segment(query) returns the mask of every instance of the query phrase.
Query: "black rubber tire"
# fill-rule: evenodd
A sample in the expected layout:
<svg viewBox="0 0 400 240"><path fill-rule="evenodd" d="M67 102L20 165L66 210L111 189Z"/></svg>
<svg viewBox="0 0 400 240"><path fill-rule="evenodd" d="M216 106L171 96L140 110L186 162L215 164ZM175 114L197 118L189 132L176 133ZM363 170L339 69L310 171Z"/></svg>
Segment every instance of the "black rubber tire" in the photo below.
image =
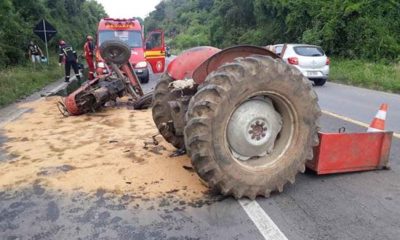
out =
<svg viewBox="0 0 400 240"><path fill-rule="evenodd" d="M224 195L232 195L236 198L247 197L254 200L256 196L269 197L271 192L276 190L283 191L283 187L288 181L294 183L295 176L299 171L304 173L306 159L313 159L313 147L319 144L317 120L321 114L317 96L308 79L304 78L298 70L286 64L280 59L274 59L267 56L254 55L246 58L238 58L234 62L223 65L209 75L203 84L199 87L199 91L192 97L186 117L187 123L184 131L186 148L192 160L192 165L198 174L210 187L220 191ZM261 93L281 95L284 103L280 108L296 115L298 121L284 120L280 136L277 141L281 140L282 146L271 164L266 164L257 169L246 166L234 157L229 149L226 136L226 125L236 107L249 98ZM282 132L285 128L294 130L285 132L292 136L287 142ZM265 161L263 157L254 161ZM286 104L291 107L281 107Z"/></svg>
<svg viewBox="0 0 400 240"><path fill-rule="evenodd" d="M130 59L131 53L130 47L126 44L123 42L116 40L110 40L103 42L100 47L100 52L101 56L106 62L110 62L116 64L122 64L126 63Z"/></svg>
<svg viewBox="0 0 400 240"><path fill-rule="evenodd" d="M140 82L143 84L145 84L149 82L150 76L148 75L142 78L140 78Z"/></svg>
<svg viewBox="0 0 400 240"><path fill-rule="evenodd" d="M317 86L322 86L326 83L327 79L326 79L320 78L322 79L313 79L314 85Z"/></svg>
<svg viewBox="0 0 400 240"><path fill-rule="evenodd" d="M148 92L150 93L147 93L134 102L133 107L138 110L147 109L151 107L152 106L153 98L153 92Z"/></svg>
<svg viewBox="0 0 400 240"><path fill-rule="evenodd" d="M178 149L181 149L185 147L184 140L183 136L177 136L174 131L165 127L168 122L173 120L170 113L171 111L169 104L168 106L168 101L174 100L174 97L169 93L168 85L174 80L166 73L164 73L155 88L153 98L153 104L152 113L153 119L155 124L159 130L160 134L164 137L164 139Z"/></svg>

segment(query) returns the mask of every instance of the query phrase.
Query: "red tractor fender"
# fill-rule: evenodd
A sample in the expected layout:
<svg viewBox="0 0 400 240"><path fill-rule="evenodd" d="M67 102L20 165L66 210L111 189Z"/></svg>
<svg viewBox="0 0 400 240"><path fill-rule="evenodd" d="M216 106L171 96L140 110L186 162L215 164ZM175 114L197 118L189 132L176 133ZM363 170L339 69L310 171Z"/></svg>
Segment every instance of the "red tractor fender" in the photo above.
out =
<svg viewBox="0 0 400 240"><path fill-rule="evenodd" d="M192 78L193 73L196 68L201 64L212 56L222 50L208 46L200 46L202 47L197 47L189 49L185 51L168 64L167 72L170 77L175 80L182 80L188 78Z"/></svg>
<svg viewBox="0 0 400 240"><path fill-rule="evenodd" d="M193 72L192 77L197 84L203 83L206 78L211 72L215 70L220 66L228 62L232 62L235 58L242 57L247 57L251 55L262 55L269 56L273 58L279 58L279 56L265 48L255 46L247 45L239 45L241 46L236 46L228 48L218 52L211 56L206 60L201 63Z"/></svg>
<svg viewBox="0 0 400 240"><path fill-rule="evenodd" d="M72 115L79 115L80 113L80 112L75 100L76 93L74 93L69 95L65 98L64 102L67 112Z"/></svg>
<svg viewBox="0 0 400 240"><path fill-rule="evenodd" d="M76 101L76 97L87 89L96 84L99 80L99 78L95 78L95 79L89 81L84 84L76 90L67 96L64 100L64 104L68 113L71 115L79 115L82 113L81 112Z"/></svg>

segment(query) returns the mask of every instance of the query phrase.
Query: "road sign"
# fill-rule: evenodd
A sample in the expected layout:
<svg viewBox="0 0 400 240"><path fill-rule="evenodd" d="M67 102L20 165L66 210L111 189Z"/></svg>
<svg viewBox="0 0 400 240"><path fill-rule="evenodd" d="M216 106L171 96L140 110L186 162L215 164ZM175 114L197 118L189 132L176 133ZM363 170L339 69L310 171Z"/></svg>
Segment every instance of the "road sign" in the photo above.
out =
<svg viewBox="0 0 400 240"><path fill-rule="evenodd" d="M49 23L44 19L41 19L35 27L33 31L36 35L37 35L45 42L47 59L47 63L49 63L48 45L48 41L53 37L55 36L57 32L55 28Z"/></svg>
<svg viewBox="0 0 400 240"><path fill-rule="evenodd" d="M41 38L44 42L48 41L55 36L57 32L55 28L48 22L44 19L43 19L39 21L35 27L34 26L33 32Z"/></svg>

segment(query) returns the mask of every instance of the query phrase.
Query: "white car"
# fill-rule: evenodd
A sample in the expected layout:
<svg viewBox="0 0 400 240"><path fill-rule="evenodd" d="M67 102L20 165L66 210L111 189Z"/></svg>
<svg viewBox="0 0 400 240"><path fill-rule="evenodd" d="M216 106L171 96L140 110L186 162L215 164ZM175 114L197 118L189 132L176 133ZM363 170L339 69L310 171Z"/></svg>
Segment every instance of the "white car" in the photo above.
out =
<svg viewBox="0 0 400 240"><path fill-rule="evenodd" d="M277 44L269 47L270 51L271 50L281 57L285 62L294 66L301 71L304 76L313 81L316 86L321 86L325 84L328 78L329 72L329 68L330 60L323 51L321 47L313 45L301 44Z"/></svg>

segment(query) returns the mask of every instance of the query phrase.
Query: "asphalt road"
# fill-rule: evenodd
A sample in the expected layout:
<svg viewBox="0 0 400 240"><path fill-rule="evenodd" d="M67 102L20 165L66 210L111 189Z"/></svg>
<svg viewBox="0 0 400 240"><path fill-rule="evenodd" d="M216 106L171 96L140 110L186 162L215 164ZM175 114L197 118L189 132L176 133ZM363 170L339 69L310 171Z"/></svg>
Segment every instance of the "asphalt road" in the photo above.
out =
<svg viewBox="0 0 400 240"><path fill-rule="evenodd" d="M322 109L342 115L353 119L367 123L370 123L381 103L387 103L389 106L388 114L386 124L386 128L396 132L400 132L400 95L387 93L338 84L328 82L324 87L319 87L315 89L319 97L319 103Z"/></svg>
<svg viewBox="0 0 400 240"><path fill-rule="evenodd" d="M129 203L131 196L116 197L111 194L100 191L93 195L78 192L68 195L43 188L38 182L27 189L8 190L0 189L0 239L159 239L265 239L237 201L231 198L223 199L211 198L197 204L181 207L179 203L173 202L161 203L155 200L132 207ZM294 185L286 186L283 193L272 195L270 199L257 198L257 202L287 238L291 240L304 239L400 239L400 146L398 137L394 139L390 156L391 170L386 170L324 176L318 176L308 171L304 174L299 174ZM389 103L388 130L400 131L400 112L398 107L400 96L336 84L329 83L325 86L316 88L322 109L360 121L369 123L382 102ZM320 123L323 131L335 131L344 125L348 131L365 131L365 128L323 113ZM143 86L149 92L155 85L158 77L153 75L149 84ZM7 117L0 110L0 120ZM7 141L0 137L0 149L1 141Z"/></svg>

